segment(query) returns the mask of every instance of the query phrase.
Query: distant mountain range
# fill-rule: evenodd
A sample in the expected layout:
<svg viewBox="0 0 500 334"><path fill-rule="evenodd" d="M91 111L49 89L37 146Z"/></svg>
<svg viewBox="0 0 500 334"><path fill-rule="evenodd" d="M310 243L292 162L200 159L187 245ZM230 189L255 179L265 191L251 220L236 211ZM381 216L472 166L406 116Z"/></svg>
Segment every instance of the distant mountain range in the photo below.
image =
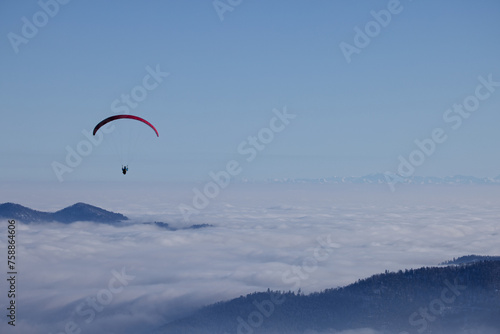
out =
<svg viewBox="0 0 500 334"><path fill-rule="evenodd" d="M114 224L129 220L129 218L119 213L108 211L98 207L83 203L77 203L56 212L45 212L39 211L13 203L4 203L0 205L0 219L13 219L20 222L27 223L59 222L68 224L79 221L88 221L100 223ZM171 226L167 223L161 222L146 222L141 224L152 225L170 231L193 229L200 229L214 226L210 224L197 224L185 227L176 228Z"/></svg>
<svg viewBox="0 0 500 334"><path fill-rule="evenodd" d="M15 203L4 203L0 205L0 218L7 219L13 219L25 223L44 222L53 221L65 223L70 223L78 221L90 221L104 223L115 223L127 220L129 219L121 214L108 211L95 206L83 203L77 203L56 212L44 212L31 209Z"/></svg>
<svg viewBox="0 0 500 334"><path fill-rule="evenodd" d="M472 176L467 176L459 175L443 177L429 177L417 176L403 177L396 174L375 173L364 176L354 176L346 177L336 176L315 179L299 178L267 179L267 181L273 183L319 183L342 184L387 184L390 182L395 182L403 184L419 184L417 185L431 184L500 184L500 175L494 178L480 178ZM244 183L251 183L251 181L245 180Z"/></svg>
<svg viewBox="0 0 500 334"><path fill-rule="evenodd" d="M461 334L465 333L500 334L500 261L477 261L482 257L470 256L449 261L466 264L416 269L378 274L345 287L331 289L306 295L299 292L285 291L277 291L257 292L231 300L207 306L187 318L172 322L160 328L156 333L188 333L192 334L259 333L315 334L324 333L374 333L367 328L384 334L417 333Z"/></svg>

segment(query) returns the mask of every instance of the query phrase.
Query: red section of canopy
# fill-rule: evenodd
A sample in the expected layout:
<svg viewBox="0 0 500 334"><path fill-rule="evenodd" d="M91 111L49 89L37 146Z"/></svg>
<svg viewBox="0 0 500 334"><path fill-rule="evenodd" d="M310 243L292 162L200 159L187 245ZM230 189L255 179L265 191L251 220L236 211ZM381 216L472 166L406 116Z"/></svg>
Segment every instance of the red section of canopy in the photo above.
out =
<svg viewBox="0 0 500 334"><path fill-rule="evenodd" d="M159 138L159 134L155 127L150 123L146 120L137 116L124 114L125 115L117 115L111 116L103 120L99 123L96 126L93 131L93 135L97 134L96 133L101 127L110 122L119 119L132 119L140 121L146 124L152 128L155 132Z"/></svg>

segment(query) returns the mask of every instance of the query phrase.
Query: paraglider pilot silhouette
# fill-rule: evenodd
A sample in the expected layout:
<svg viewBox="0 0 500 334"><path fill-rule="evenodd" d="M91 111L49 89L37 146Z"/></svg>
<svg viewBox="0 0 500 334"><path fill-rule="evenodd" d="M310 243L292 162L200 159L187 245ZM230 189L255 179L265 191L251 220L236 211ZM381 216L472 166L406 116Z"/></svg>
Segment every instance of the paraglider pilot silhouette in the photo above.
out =
<svg viewBox="0 0 500 334"><path fill-rule="evenodd" d="M93 129L93 134L95 137L96 132L103 126L108 123L119 119L129 119L139 121L144 123L154 130L155 134L156 133L157 137L159 137L158 131L156 129L153 125L144 119L137 116L131 115L114 115L103 120L95 126L94 131ZM122 165L122 172L125 176L128 170L128 165Z"/></svg>

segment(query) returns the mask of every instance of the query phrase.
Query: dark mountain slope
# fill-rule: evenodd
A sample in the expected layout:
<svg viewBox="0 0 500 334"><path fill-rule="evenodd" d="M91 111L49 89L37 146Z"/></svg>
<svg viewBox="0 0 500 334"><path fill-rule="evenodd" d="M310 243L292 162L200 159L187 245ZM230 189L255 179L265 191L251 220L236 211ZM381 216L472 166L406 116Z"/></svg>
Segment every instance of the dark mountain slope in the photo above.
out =
<svg viewBox="0 0 500 334"><path fill-rule="evenodd" d="M65 223L69 223L77 221L83 221L104 222L106 223L122 221L123 220L128 220L128 218L121 214L112 212L90 205L83 203L77 203L69 207L63 209L52 214L53 220Z"/></svg>
<svg viewBox="0 0 500 334"><path fill-rule="evenodd" d="M277 292L255 293L229 301L207 306L188 318L173 322L161 328L158 333L291 333L303 333L307 331L329 332L363 328L369 328L385 333L438 333L442 334L475 333L500 333L500 261L484 261L468 265L427 268L375 275L342 288L331 289L308 295L297 294L292 292Z"/></svg>
<svg viewBox="0 0 500 334"><path fill-rule="evenodd" d="M5 203L0 205L0 218L13 219L25 222L39 222L44 221L51 220L50 216L51 214L46 212L36 211L18 204L12 203Z"/></svg>

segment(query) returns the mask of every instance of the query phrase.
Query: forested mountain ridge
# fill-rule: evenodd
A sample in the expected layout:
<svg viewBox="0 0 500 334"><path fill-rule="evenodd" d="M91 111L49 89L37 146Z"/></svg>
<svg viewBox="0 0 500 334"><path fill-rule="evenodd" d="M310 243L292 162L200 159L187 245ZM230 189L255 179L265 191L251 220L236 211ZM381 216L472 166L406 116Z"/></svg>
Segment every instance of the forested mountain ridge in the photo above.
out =
<svg viewBox="0 0 500 334"><path fill-rule="evenodd" d="M438 333L442 334L473 333L500 333L500 261L482 261L466 265L439 267L430 267L378 274L344 287L331 289L307 295L290 291L277 291L257 292L228 301L218 303L205 307L190 317L170 323L160 329L159 333L307 333L322 332L333 333L337 331L365 328L369 328L384 333Z"/></svg>

